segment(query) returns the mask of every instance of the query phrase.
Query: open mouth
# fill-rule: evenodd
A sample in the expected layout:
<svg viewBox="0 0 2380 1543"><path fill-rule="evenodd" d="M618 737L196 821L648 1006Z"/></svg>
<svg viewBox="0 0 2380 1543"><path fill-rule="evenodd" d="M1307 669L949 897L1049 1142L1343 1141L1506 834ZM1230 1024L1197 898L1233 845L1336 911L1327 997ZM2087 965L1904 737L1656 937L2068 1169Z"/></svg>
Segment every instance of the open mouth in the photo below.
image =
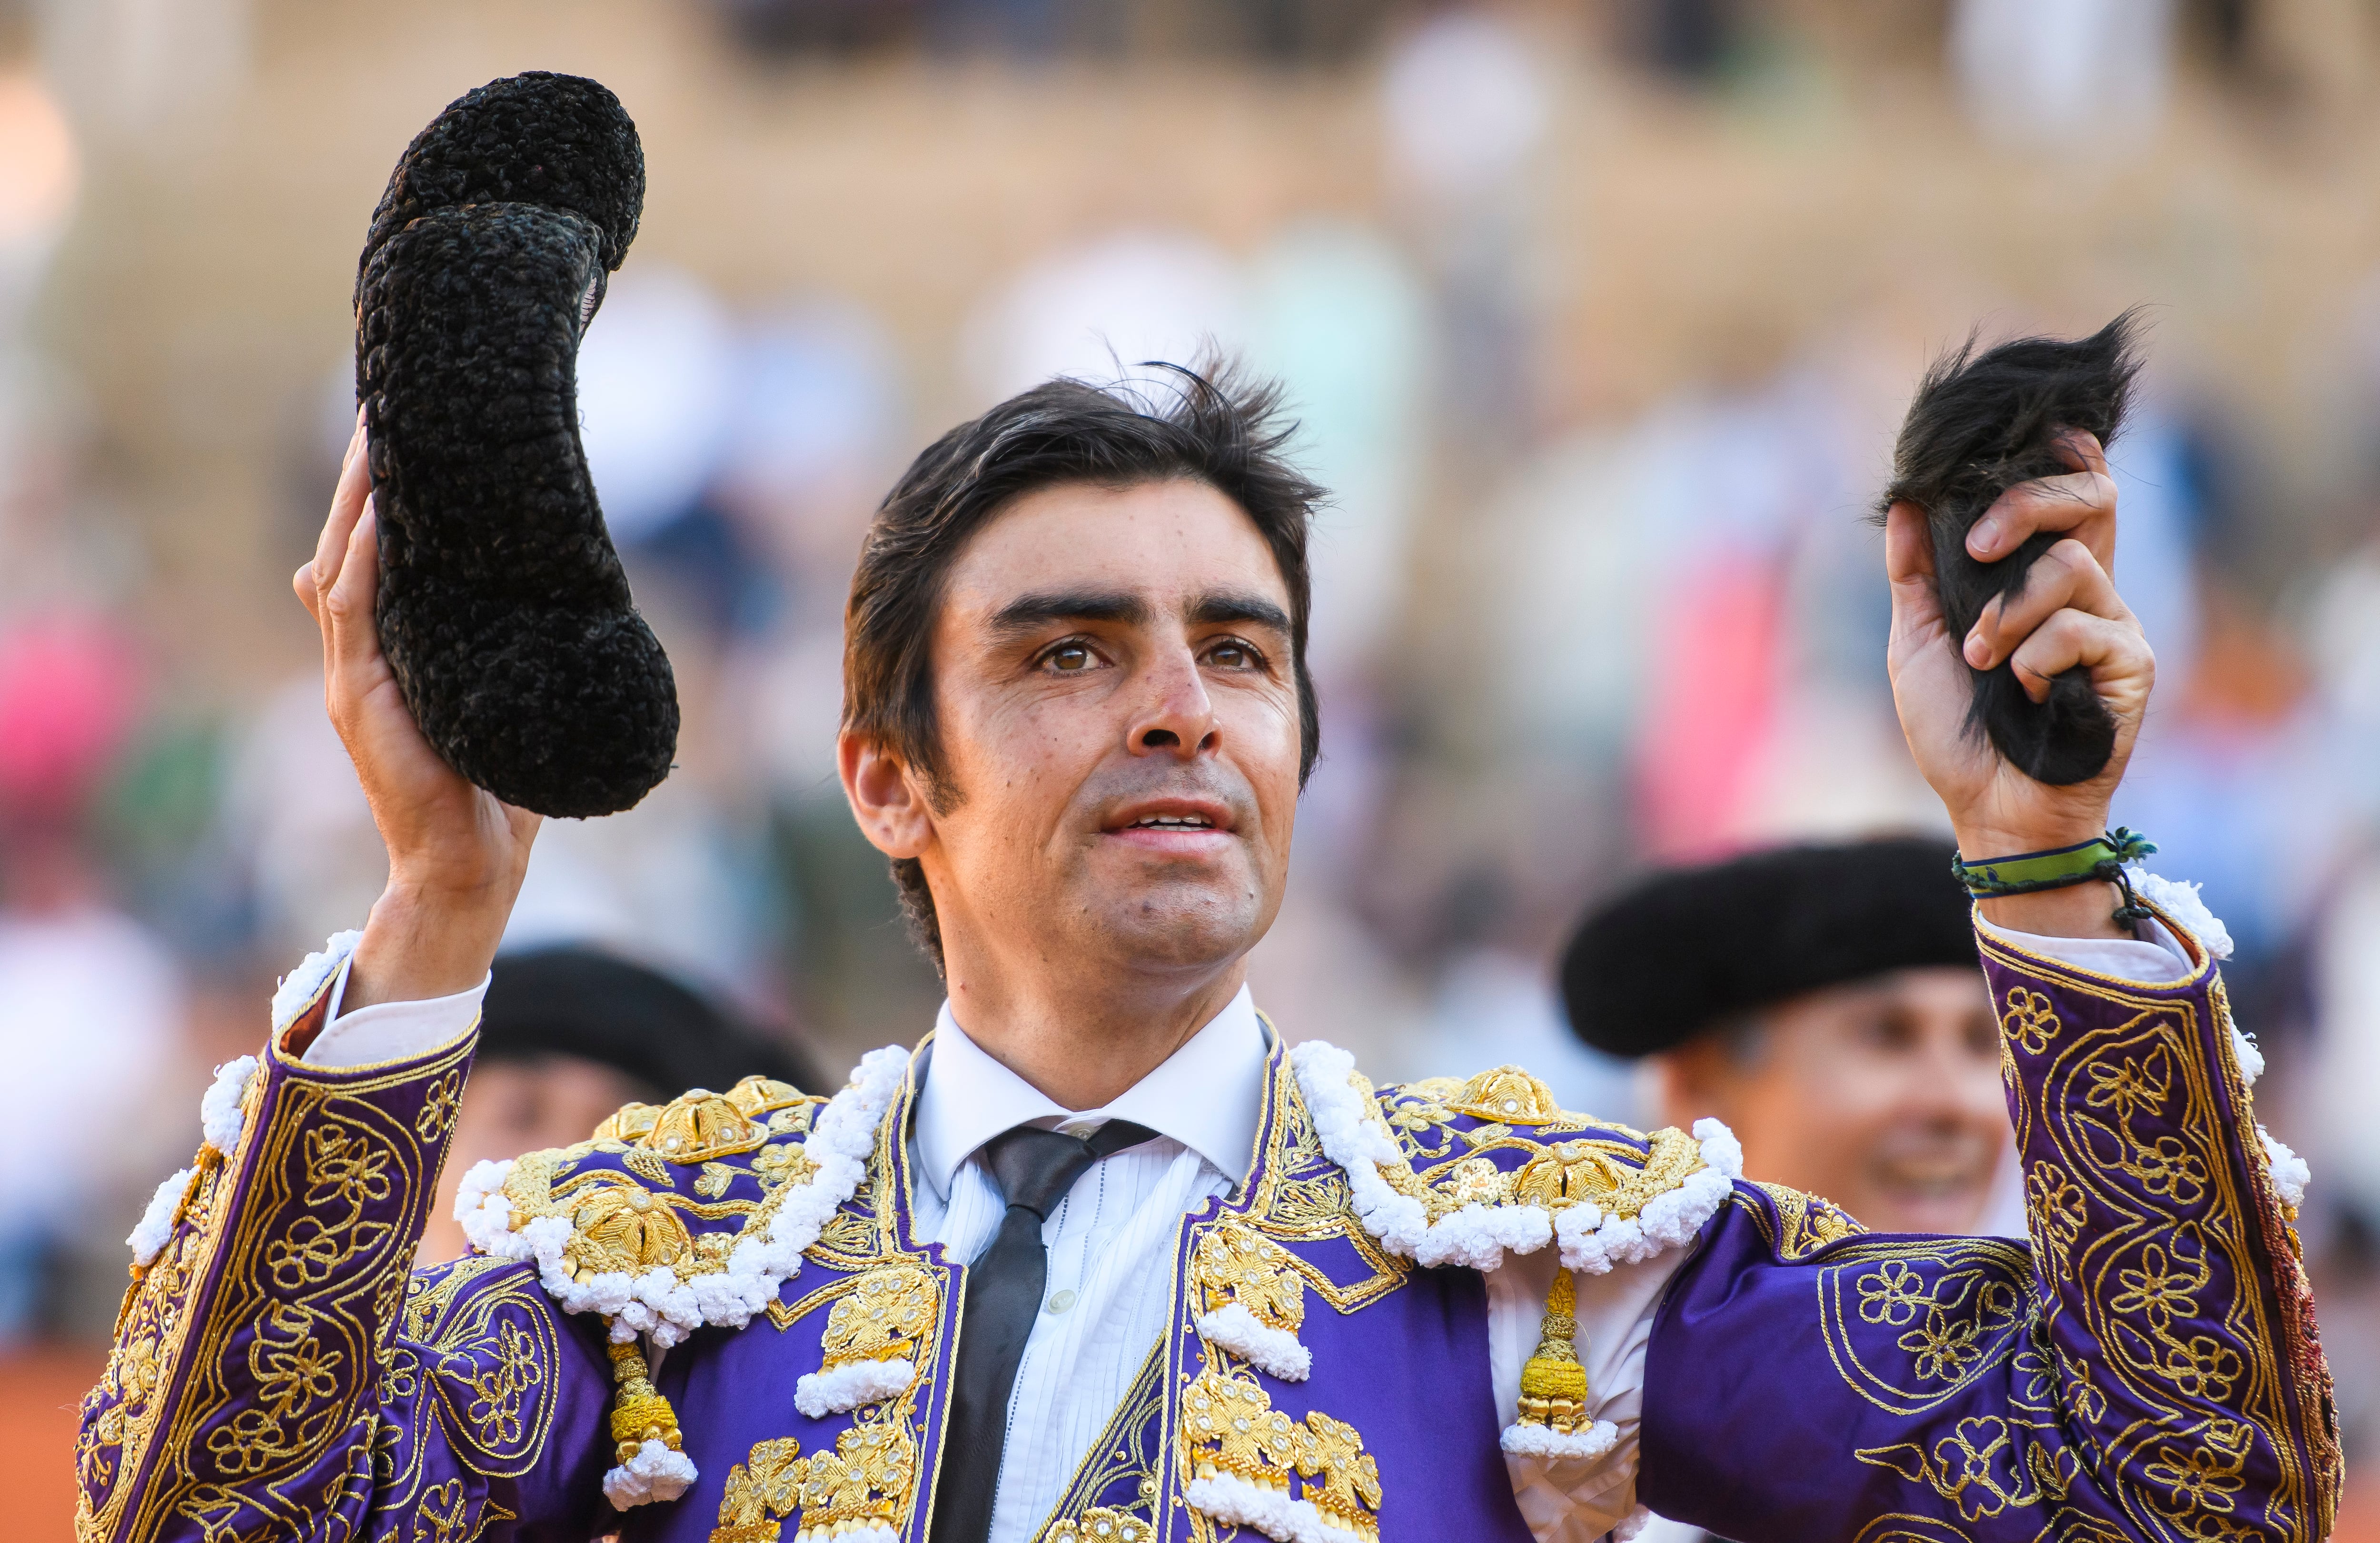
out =
<svg viewBox="0 0 2380 1543"><path fill-rule="evenodd" d="M1136 800L1111 811L1103 822L1104 833L1163 850L1186 852L1205 849L1234 828L1232 808L1220 802L1199 797L1162 796Z"/></svg>

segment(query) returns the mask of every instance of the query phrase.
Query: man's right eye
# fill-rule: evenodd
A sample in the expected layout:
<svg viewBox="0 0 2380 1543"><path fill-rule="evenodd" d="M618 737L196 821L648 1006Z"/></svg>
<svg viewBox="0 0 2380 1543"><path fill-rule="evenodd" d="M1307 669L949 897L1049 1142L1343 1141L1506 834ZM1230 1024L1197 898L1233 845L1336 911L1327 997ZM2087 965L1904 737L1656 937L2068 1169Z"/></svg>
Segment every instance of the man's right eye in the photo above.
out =
<svg viewBox="0 0 2380 1543"><path fill-rule="evenodd" d="M1077 673L1089 669L1095 662L1095 657L1086 646L1079 644L1062 644L1050 650L1044 662L1051 668L1062 673Z"/></svg>

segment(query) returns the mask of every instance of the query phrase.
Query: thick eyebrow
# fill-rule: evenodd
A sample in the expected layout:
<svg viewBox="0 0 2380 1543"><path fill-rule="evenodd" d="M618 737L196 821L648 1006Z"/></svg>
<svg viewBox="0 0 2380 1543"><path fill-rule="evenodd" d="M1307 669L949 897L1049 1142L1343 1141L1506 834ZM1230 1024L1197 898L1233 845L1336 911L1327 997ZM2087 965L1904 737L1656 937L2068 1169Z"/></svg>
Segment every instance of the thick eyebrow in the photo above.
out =
<svg viewBox="0 0 2380 1543"><path fill-rule="evenodd" d="M1189 609L1189 620L1195 625L1250 624L1270 629L1286 638L1291 630L1291 619L1280 606L1260 595L1235 591L1214 591L1201 597Z"/></svg>
<svg viewBox="0 0 2380 1543"><path fill-rule="evenodd" d="M1004 604L992 617L989 626L994 635L1006 640L1037 632L1056 622L1101 622L1140 625L1148 621L1148 609L1139 596L1120 589L1031 592Z"/></svg>

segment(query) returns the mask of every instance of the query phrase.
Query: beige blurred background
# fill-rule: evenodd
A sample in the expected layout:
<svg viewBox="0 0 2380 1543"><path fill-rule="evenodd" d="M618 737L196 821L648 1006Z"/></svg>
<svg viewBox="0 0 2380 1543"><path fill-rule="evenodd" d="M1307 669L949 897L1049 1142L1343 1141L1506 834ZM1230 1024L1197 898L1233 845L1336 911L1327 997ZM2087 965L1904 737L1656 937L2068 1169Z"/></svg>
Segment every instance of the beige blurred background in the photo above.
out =
<svg viewBox="0 0 2380 1543"><path fill-rule="evenodd" d="M2123 582L2161 657L2156 717L2119 809L2231 927L2233 1000L2273 1061L2259 1112L2315 1169L2305 1224L2354 1463L2380 1442L2380 13L2356 0L17 0L0 6L0 1049L26 1079L0 1163L0 1453L32 1509L18 1536L67 1537L72 1403L93 1378L123 1280L122 1239L155 1178L186 1160L208 1068L254 1047L273 978L370 905L382 858L322 711L314 633L290 594L352 420L349 289L365 221L405 141L464 89L533 67L600 78L638 120L650 165L645 221L581 359L587 446L641 601L672 649L687 713L678 772L637 812L547 834L511 942L593 939L681 975L841 1073L865 1048L921 1034L937 997L832 781L842 588L871 502L929 437L1032 380L1222 346L1287 378L1311 468L1340 494L1317 539L1325 760L1305 806L1291 905L1256 964L1258 997L1289 1033L1348 1043L1378 1077L1523 1060L1585 1108L1633 1113L1633 1081L1567 1040L1546 965L1582 905L1647 864L1797 834L1938 825L1895 730L1880 666L1886 603L1870 508L1906 395L1930 357L1970 332L2085 331L2136 302L2153 308L2148 391L2122 443ZM2354 1477L2342 1537L2380 1537Z"/></svg>

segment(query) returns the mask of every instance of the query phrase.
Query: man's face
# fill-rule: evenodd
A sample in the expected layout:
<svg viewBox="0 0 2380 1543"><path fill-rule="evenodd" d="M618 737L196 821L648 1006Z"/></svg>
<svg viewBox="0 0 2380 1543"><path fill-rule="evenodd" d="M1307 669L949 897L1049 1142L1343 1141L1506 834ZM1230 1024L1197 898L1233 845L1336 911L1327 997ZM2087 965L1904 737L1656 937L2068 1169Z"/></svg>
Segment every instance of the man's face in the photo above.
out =
<svg viewBox="0 0 2380 1543"><path fill-rule="evenodd" d="M1285 583L1257 527L1234 503L1205 483L1177 480L1118 488L1066 483L1020 497L972 537L951 568L931 648L945 769L945 793L919 856L936 901L955 983L973 950L1042 967L1200 973L1236 960L1269 929L1282 895L1298 784L1301 735Z"/></svg>
<svg viewBox="0 0 2380 1543"><path fill-rule="evenodd" d="M1876 1231L1960 1233L1977 1224L2010 1132L1999 1073L1998 1039L1985 984L1978 970L1928 966L1808 994L1767 1010L1748 1041L1706 1038L1666 1058L1671 1114L1718 1114L1743 1142L1748 1174L1825 1196Z"/></svg>

